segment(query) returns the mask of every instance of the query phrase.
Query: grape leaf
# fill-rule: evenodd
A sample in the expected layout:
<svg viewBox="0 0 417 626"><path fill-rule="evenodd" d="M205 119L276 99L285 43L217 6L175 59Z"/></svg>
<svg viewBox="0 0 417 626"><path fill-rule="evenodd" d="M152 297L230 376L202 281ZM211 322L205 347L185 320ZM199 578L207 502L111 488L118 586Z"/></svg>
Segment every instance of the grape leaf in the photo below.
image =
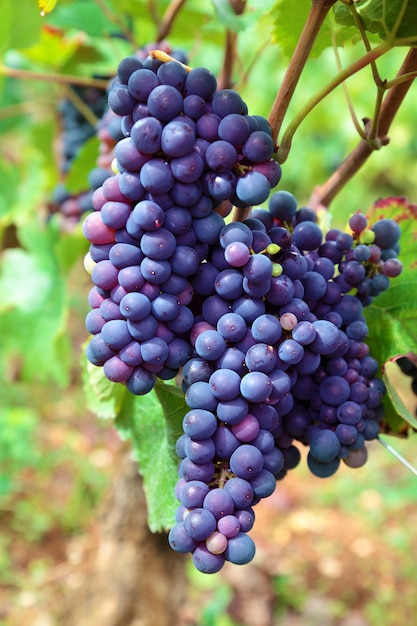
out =
<svg viewBox="0 0 417 626"><path fill-rule="evenodd" d="M69 378L70 348L66 327L66 312L67 306L65 285L52 258L48 261L25 250L15 248L5 251L2 266L2 275L0 279L0 296L1 300L0 319L0 332L5 353L20 357L22 377L28 379L51 379L62 385L67 384Z"/></svg>
<svg viewBox="0 0 417 626"><path fill-rule="evenodd" d="M370 306L365 308L364 312L369 328L369 334L367 342L370 347L371 353L381 365L383 372L388 361L411 352L417 353L417 264L415 260L415 242L417 238L417 206L409 203L405 198L390 198L377 201L367 213L370 225L382 217L394 219L399 225L401 229L401 249L399 257L403 264L403 271L400 276L391 280L389 289L377 296ZM387 385L394 408L410 424L414 425L414 419L404 408L388 379L384 372L384 380ZM393 430L398 430L393 424Z"/></svg>
<svg viewBox="0 0 417 626"><path fill-rule="evenodd" d="M274 18L273 23L273 37L275 41L281 48L284 54L287 58L291 57L298 42L300 35L307 20L311 7L311 0L300 0L297 4L296 10L294 10L294 4L283 0L277 0L274 6L273 11ZM323 50L332 45L332 32L334 28L334 21L330 13L326 18L322 27L316 39L312 50L310 56L312 58L318 57Z"/></svg>
<svg viewBox="0 0 417 626"><path fill-rule="evenodd" d="M83 352L82 365L82 369L86 404L89 410L102 419L115 419L119 413L127 393L127 388L123 385L114 383L105 377L102 367L95 366L89 362Z"/></svg>
<svg viewBox="0 0 417 626"><path fill-rule="evenodd" d="M115 425L122 437L130 439L137 459L140 473L143 478L148 511L148 524L152 533L170 529L175 522L175 512L179 504L174 495L174 488L177 481L178 459L175 449L175 443L181 432L182 421L187 409L182 391L173 385L158 382L154 390L147 395L138 397L127 393L119 413L115 421Z"/></svg>
<svg viewBox="0 0 417 626"><path fill-rule="evenodd" d="M407 435L410 428L417 429L417 417L411 412L398 391L397 384L397 380L390 370L394 365L387 362L383 378L387 388L387 396L384 403L386 411L384 418L384 422L388 427L388 433L394 433L402 435ZM398 376L398 372L394 372Z"/></svg>
<svg viewBox="0 0 417 626"><path fill-rule="evenodd" d="M18 10L16 10L16 2L13 0L2 0L1 7L0 34L0 53L10 49L25 48L38 40L42 26L42 19L38 9L34 0L20 0L18 6Z"/></svg>
<svg viewBox="0 0 417 626"><path fill-rule="evenodd" d="M83 373L85 394L88 408L99 417L114 419L114 424L123 440L130 440L138 466L138 470L143 478L148 511L148 525L153 532L168 530L174 523L178 502L174 496L174 489L177 479L178 457L175 450L175 444L182 431L182 420L187 410L183 391L176 386L158 381L153 391L143 396L133 396L124 385L111 382L104 375L103 368L92 365L83 358Z"/></svg>
<svg viewBox="0 0 417 626"><path fill-rule="evenodd" d="M357 12L360 16L367 31L371 33L376 33L382 40L389 39L393 39L396 45L403 43L407 45L417 44L417 5L415 0L358 0L354 5ZM335 19L340 24L347 26L354 27L355 23L350 8L344 4L339 3L334 8Z"/></svg>
<svg viewBox="0 0 417 626"><path fill-rule="evenodd" d="M59 28L67 31L69 23L73 29L83 32L93 37L101 37L105 34L113 33L115 29L114 23L109 20L98 4L89 0L80 0L75 3L66 4L57 6L52 14L48 15L48 22Z"/></svg>
<svg viewBox="0 0 417 626"><path fill-rule="evenodd" d="M240 15L236 14L233 9L229 0L212 0L219 22L230 30L237 32L242 31L253 26L271 7L272 2L276 0L270 0L259 3L254 3L250 6Z"/></svg>

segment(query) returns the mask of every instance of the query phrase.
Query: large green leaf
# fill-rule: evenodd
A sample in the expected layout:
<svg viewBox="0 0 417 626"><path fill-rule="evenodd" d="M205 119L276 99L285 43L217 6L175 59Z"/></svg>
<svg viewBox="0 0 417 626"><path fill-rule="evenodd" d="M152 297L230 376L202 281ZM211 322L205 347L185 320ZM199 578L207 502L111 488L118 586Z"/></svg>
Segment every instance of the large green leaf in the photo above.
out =
<svg viewBox="0 0 417 626"><path fill-rule="evenodd" d="M36 42L39 38L42 26L42 19L36 0L21 0L17 3L12 0L2 0L1 5L0 36L0 54L9 49L24 48Z"/></svg>
<svg viewBox="0 0 417 626"><path fill-rule="evenodd" d="M115 24L110 21L97 3L92 0L79 0L68 4L59 4L55 9L48 17L48 22L64 30L73 29L86 33L89 35L99 37L115 31Z"/></svg>
<svg viewBox="0 0 417 626"><path fill-rule="evenodd" d="M397 45L403 43L407 45L417 44L417 3L413 0L358 0L354 5L355 9L361 18L365 28L368 32L377 34L383 40L390 39ZM337 23L347 26L355 26L355 22L352 16L351 9L343 3L338 3L334 10Z"/></svg>
<svg viewBox="0 0 417 626"><path fill-rule="evenodd" d="M187 410L183 392L173 385L158 382L154 390L145 396L137 397L127 393L115 423L122 436L131 440L140 471L143 478L148 510L148 523L152 533L170 529L175 522L175 512L179 504L174 495L179 460L175 450L175 443L182 431L181 424Z"/></svg>
<svg viewBox="0 0 417 626"><path fill-rule="evenodd" d="M115 384L105 377L103 372L103 368L93 365L87 360L83 353L82 364L82 368L86 401L88 409L101 418L106 419L115 419L118 415L125 400L125 397L128 392L126 387L120 384Z"/></svg>
<svg viewBox="0 0 417 626"><path fill-rule="evenodd" d="M138 466L138 470L143 479L148 511L148 521L150 529L154 532L170 529L175 521L175 513L178 503L174 495L179 460L175 448L176 441L182 432L182 420L187 410L183 391L173 384L169 384L158 381L153 391L143 396L136 396L130 393L124 385L111 382L104 375L103 368L90 365L84 358L84 384L88 408L99 417L114 419L115 426L123 439L130 441Z"/></svg>

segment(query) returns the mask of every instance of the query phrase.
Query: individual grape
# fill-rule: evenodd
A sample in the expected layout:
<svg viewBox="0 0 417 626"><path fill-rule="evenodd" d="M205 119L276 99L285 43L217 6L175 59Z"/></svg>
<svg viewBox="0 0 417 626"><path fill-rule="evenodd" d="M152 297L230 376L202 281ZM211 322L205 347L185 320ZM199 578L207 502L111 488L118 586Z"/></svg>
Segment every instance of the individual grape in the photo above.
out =
<svg viewBox="0 0 417 626"><path fill-rule="evenodd" d="M212 513L206 509L201 507L196 507L195 509L191 510L184 520L185 529L190 537L196 541L204 541L216 530L216 519Z"/></svg>
<svg viewBox="0 0 417 626"><path fill-rule="evenodd" d="M164 193L170 191L174 184L174 177L170 166L168 162L160 158L155 158L146 161L140 169L140 181L142 185L148 192L155 193Z"/></svg>
<svg viewBox="0 0 417 626"><path fill-rule="evenodd" d="M310 470L312 474L320 478L326 478L331 476L336 473L340 465L340 459L337 457L329 461L325 462L321 462L316 460L309 452L307 456L307 463Z"/></svg>
<svg viewBox="0 0 417 626"><path fill-rule="evenodd" d="M280 190L271 195L269 201L269 210L273 217L282 222L291 222L295 216L297 208L297 201L294 195L289 192L284 190Z"/></svg>
<svg viewBox="0 0 417 626"><path fill-rule="evenodd" d="M372 229L375 235L374 244L382 248L390 248L394 246L398 241L400 237L401 233L399 225L393 220L389 218L383 218L373 224Z"/></svg>
<svg viewBox="0 0 417 626"><path fill-rule="evenodd" d="M217 421L215 415L209 411L201 409L195 409L188 411L183 420L183 429L186 434L195 440L200 440L209 438L215 433L217 426Z"/></svg>
<svg viewBox="0 0 417 626"><path fill-rule="evenodd" d="M224 368L220 368L212 373L208 382L211 388L212 393L218 400L223 401L233 400L235 398L239 395L240 385L240 378L239 374L232 370Z"/></svg>
<svg viewBox="0 0 417 626"><path fill-rule="evenodd" d="M167 123L162 129L161 140L161 147L164 153L170 157L174 157L176 158L184 156L190 152L193 148L196 137L193 128L187 122L177 119Z"/></svg>
<svg viewBox="0 0 417 626"><path fill-rule="evenodd" d="M219 124L218 131L219 138L232 144L236 148L240 148L248 137L250 132L250 128L249 123L245 117L237 113L230 113L222 118Z"/></svg>
<svg viewBox="0 0 417 626"><path fill-rule="evenodd" d="M295 245L302 250L312 251L319 248L322 242L322 238L323 236L320 228L316 223L308 221L304 221L297 224L294 229L292 234Z"/></svg>
<svg viewBox="0 0 417 626"><path fill-rule="evenodd" d="M270 191L270 186L268 180L262 173L255 171L250 171L238 179L236 186L236 192L238 200L245 206L250 206L256 204L260 204L266 200Z"/></svg>
<svg viewBox="0 0 417 626"><path fill-rule="evenodd" d="M161 122L154 117L148 116L149 117L142 118L134 123L130 131L130 135L137 149L141 152L147 154L156 154L161 148L161 136L163 127Z"/></svg>
<svg viewBox="0 0 417 626"><path fill-rule="evenodd" d="M227 547L225 551L225 558L232 563L242 565L251 561L255 554L255 545L252 538L248 535L242 532L240 532L233 537L229 538Z"/></svg>
<svg viewBox="0 0 417 626"><path fill-rule="evenodd" d="M266 161L271 157L274 150L274 144L270 134L260 130L252 132L242 146L242 153L246 158L255 163L261 163Z"/></svg>
<svg viewBox="0 0 417 626"><path fill-rule="evenodd" d="M232 454L230 458L230 468L237 477L247 480L252 478L261 472L264 464L263 456L259 449L252 445L248 444L243 444L236 449Z"/></svg>
<svg viewBox="0 0 417 626"><path fill-rule="evenodd" d="M264 402L269 396L272 390L272 384L268 375L263 372L256 371L246 373L241 380L240 389L242 395L248 402Z"/></svg>
<svg viewBox="0 0 417 626"><path fill-rule="evenodd" d="M246 106L241 97L237 92L231 89L222 89L214 93L211 104L212 106L213 112L223 118L233 113L241 114L245 114L246 110Z"/></svg>
<svg viewBox="0 0 417 626"><path fill-rule="evenodd" d="M195 567L200 571L206 573L216 573L223 567L225 560L224 554L214 554L208 550L208 549L205 545L199 544L192 553L192 560Z"/></svg>

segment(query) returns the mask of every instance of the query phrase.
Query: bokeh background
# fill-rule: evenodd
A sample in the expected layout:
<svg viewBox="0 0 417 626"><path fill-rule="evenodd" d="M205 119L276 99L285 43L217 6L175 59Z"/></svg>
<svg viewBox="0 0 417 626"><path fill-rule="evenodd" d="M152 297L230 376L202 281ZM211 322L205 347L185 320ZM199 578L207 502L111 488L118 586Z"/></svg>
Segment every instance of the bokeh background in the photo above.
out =
<svg viewBox="0 0 417 626"><path fill-rule="evenodd" d="M90 281L82 266L87 245L81 235L80 222L50 211L51 198L62 179L62 104L70 95L68 84L44 78L46 74L111 78L123 57L156 40L168 1L60 0L52 13L41 19L36 0L6 1L2 18L0 90L0 626L63 626L71 622L71 608L84 583L87 565L99 542L98 531L117 467L130 444L122 442L109 421L99 419L86 408L81 369L86 332L84 327ZM414 623L417 607L417 479L377 442L370 444L368 464L359 470L344 468L326 481L311 476L303 462L279 484L274 495L258 506L253 536L259 549L253 563L245 567L226 566L222 572L208 577L198 573L187 562L178 626L401 626ZM281 24L280 2L249 3L244 19L234 22L227 3L189 0L181 6L166 38L172 48L183 48L192 66L206 65L218 76L222 70L227 26L238 28L233 81L252 113L267 116L289 61L282 46L285 30L297 33L301 22ZM330 223L343 228L351 212L369 207L378 197L404 195L417 204L417 92L414 84L392 127L388 146L375 153L330 206ZM342 89L337 89L308 116L297 132L279 187L293 192L301 205L308 204L315 187L323 183L358 141ZM288 121L337 70L335 52L329 47L308 63L288 112ZM347 85L358 119L372 116L376 93L369 68L349 80ZM406 52L395 48L379 62L380 76L390 78L396 73ZM391 438L391 444L417 466L416 438ZM414 413L416 401L407 379L392 370L404 400ZM359 56L361 44L337 48L343 67ZM126 619L109 626L139 626L143 622Z"/></svg>

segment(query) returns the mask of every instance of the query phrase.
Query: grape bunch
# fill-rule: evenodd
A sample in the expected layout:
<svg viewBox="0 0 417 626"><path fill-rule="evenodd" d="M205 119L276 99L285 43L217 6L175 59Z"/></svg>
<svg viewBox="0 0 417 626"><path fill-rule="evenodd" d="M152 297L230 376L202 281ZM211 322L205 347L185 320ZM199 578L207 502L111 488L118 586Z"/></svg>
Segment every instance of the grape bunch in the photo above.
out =
<svg viewBox="0 0 417 626"><path fill-rule="evenodd" d="M377 438L383 413L384 383L377 377L378 365L365 342L368 331L362 309L374 296L364 295L359 287L362 281L384 274L385 263L380 260L388 246L398 245L397 224L390 220L381 220L368 230L366 217L358 213L350 219L351 233L333 230L324 237L312 210L298 207L296 198L284 190L271 195L268 210L255 208L246 222L224 225L217 245L192 282L196 294L204 297L200 316L189 337L195 350L183 369L183 386L189 411L183 420L184 433L176 446L181 459L176 494L180 503L175 524L168 539L176 551L192 552L194 565L203 572L217 572L226 560L240 565L252 559L255 547L247 532L254 523L253 507L259 500L272 494L276 483L301 460L296 441L309 447L307 462L312 474L324 478L334 474L342 461L350 467L360 467L367 459L366 442ZM348 265L353 259L363 270L361 278ZM362 247L372 247L373 257L364 254ZM396 258L397 276L400 261L390 252L387 258ZM357 249L366 260L356 261ZM215 279L208 282L209 271Z"/></svg>
<svg viewBox="0 0 417 626"><path fill-rule="evenodd" d="M366 443L378 436L383 413L384 386L366 341L368 330L363 311L401 271L398 224L386 218L370 226L366 217L356 212L349 221L349 232L332 229L324 234L312 209L300 206L289 191L269 192L280 180L281 170L273 157L275 148L267 120L249 115L243 99L231 89L217 90L215 76L205 68L188 69L181 64L152 54L144 60L129 56L121 62L109 96L110 107L120 118L124 137L115 146L114 172L92 195L94 211L86 217L82 229L91 246L85 262L92 278L86 327L92 336L86 350L88 361L102 368L111 381L122 383L135 395L147 394L159 379L180 377L187 410L176 448L179 458L179 473L175 493L180 505L168 540L174 550L191 554L196 568L207 573L218 572L226 561L241 565L252 560L256 548L249 533L255 521L254 505L274 492L276 483L301 461L300 445L308 447L307 464L313 474L322 478L335 474L341 463L358 468L367 461ZM232 206L245 207L255 205L243 222L227 221ZM258 206L268 199L268 209Z"/></svg>
<svg viewBox="0 0 417 626"><path fill-rule="evenodd" d="M187 335L194 323L193 289L189 279L207 257L210 246L216 243L225 220L216 210L226 201L226 214L233 204L252 194L251 201L264 201L280 175L280 166L272 159L273 145L270 130L257 130L262 122L246 114L246 106L240 96L232 90L216 91L216 79L208 69L199 68L189 71L178 61L161 62L151 57L143 62L136 55L125 59L119 64L118 75L109 94L109 102L114 113L123 117L121 124L125 137L117 143L114 150L117 174L106 179L92 196L94 211L83 222L83 232L91 243L89 255L95 287L90 295L91 310L87 317L86 327L93 336L87 348L87 356L93 364L103 366L105 375L112 381L125 383L131 392L138 395L146 393L154 386L157 377L164 379L173 378L189 357L191 350Z"/></svg>

